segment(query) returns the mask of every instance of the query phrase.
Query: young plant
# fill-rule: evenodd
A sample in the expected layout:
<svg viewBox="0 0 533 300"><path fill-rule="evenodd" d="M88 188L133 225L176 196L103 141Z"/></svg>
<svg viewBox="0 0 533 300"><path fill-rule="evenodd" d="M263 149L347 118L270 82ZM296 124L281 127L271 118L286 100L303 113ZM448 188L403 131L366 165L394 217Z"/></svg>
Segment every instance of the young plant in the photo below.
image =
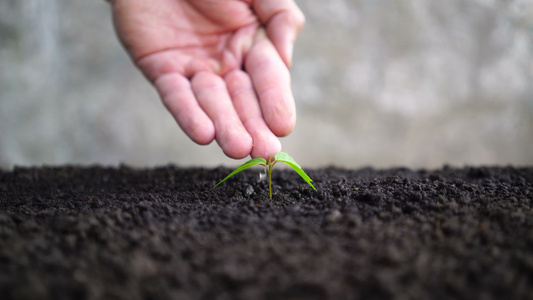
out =
<svg viewBox="0 0 533 300"><path fill-rule="evenodd" d="M216 187L234 175L238 173L243 170L255 165L261 165L266 167L268 175L269 193L271 199L272 197L272 193L271 176L274 165L278 162L282 162L287 164L295 170L316 192L316 189L311 182L312 180L302 169L294 159L284 152L280 152L275 154L273 162L270 158L268 162L263 158L255 158L248 161L243 164L221 181L212 188Z"/></svg>

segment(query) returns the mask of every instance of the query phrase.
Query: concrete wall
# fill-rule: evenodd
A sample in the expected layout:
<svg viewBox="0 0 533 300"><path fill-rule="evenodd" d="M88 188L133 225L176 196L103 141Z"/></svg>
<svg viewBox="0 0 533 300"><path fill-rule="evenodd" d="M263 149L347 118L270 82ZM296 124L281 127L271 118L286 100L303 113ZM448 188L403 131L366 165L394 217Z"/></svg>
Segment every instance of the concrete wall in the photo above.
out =
<svg viewBox="0 0 533 300"><path fill-rule="evenodd" d="M446 163L454 165L504 164L533 165L533 0L297 0L308 21L296 45L292 78L298 113L298 122L294 133L282 141L285 150L307 168L334 164L349 167L372 166L379 167L398 166L434 168ZM216 145L199 146L188 140L165 110L152 87L133 66L115 38L107 4L98 0L0 0L0 168L9 168L16 165L62 164L128 164L136 166L149 166L174 163L184 166L234 165L240 163L224 156Z"/></svg>

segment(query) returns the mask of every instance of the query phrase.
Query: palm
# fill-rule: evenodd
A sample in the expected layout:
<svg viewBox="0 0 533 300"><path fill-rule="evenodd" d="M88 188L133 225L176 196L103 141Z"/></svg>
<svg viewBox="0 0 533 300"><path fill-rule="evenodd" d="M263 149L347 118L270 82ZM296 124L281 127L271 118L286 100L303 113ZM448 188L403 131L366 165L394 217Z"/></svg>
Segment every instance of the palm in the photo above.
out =
<svg viewBox="0 0 533 300"><path fill-rule="evenodd" d="M254 2L254 9L245 1L158 0L154 1L136 0L115 0L113 5L115 24L119 37L135 62L147 77L153 82L166 106L189 137L199 144L208 144L215 138L228 156L238 158L248 155L267 158L281 149L277 136L287 135L294 125L294 105L290 88L290 79L287 67L290 63L290 45L301 24L289 31L287 22L270 22L273 26L260 21L274 19L287 9L273 10L268 0ZM271 39L266 38L265 29ZM244 67L247 73L240 71Z"/></svg>
<svg viewBox="0 0 533 300"><path fill-rule="evenodd" d="M134 11L127 11L120 14L125 17L117 20L117 28L124 44L134 59L151 79L158 76L162 73L177 72L189 77L202 70L211 70L220 74L241 66L243 62L242 52L246 44L250 46L254 34L258 27L257 18L252 13L247 4L241 1L219 2L220 9L212 3L207 6L202 6L203 1L186 1L164 0L155 6L148 1L139 1L137 6L128 5L123 8ZM172 63L167 65L169 58ZM120 5L115 7L120 10Z"/></svg>

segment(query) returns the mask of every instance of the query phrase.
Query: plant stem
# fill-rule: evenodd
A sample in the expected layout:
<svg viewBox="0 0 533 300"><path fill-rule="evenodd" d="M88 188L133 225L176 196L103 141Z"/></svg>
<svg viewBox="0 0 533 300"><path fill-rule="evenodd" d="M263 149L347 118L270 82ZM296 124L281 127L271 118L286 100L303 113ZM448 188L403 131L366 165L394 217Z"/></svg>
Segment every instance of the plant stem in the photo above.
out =
<svg viewBox="0 0 533 300"><path fill-rule="evenodd" d="M268 169L268 174L269 190L269 195L271 199L272 197L272 193L271 178L272 169L270 166Z"/></svg>
<svg viewBox="0 0 533 300"><path fill-rule="evenodd" d="M269 159L266 166L267 168L268 175L269 191L269 197L272 198L272 183L271 176L273 168L276 162L276 160L272 161L272 158L269 158Z"/></svg>

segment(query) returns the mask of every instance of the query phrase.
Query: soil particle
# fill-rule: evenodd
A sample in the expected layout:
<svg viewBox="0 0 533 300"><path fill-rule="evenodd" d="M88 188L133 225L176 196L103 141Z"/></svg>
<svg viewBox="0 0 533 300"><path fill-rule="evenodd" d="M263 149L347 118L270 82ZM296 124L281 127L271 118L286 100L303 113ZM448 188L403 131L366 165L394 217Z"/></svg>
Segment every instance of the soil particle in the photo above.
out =
<svg viewBox="0 0 533 300"><path fill-rule="evenodd" d="M307 170L318 190L314 191L290 169L277 170L273 175L274 197L269 200L267 182L258 180L258 173L248 169L213 190L212 186L229 173L229 169L180 168L172 166L149 169L62 166L58 167L16 168L10 171L0 171L0 294L2 299L449 299L533 299L533 168L499 167L445 167L439 170L412 170L404 168L380 170L369 168L350 170L331 168Z"/></svg>

